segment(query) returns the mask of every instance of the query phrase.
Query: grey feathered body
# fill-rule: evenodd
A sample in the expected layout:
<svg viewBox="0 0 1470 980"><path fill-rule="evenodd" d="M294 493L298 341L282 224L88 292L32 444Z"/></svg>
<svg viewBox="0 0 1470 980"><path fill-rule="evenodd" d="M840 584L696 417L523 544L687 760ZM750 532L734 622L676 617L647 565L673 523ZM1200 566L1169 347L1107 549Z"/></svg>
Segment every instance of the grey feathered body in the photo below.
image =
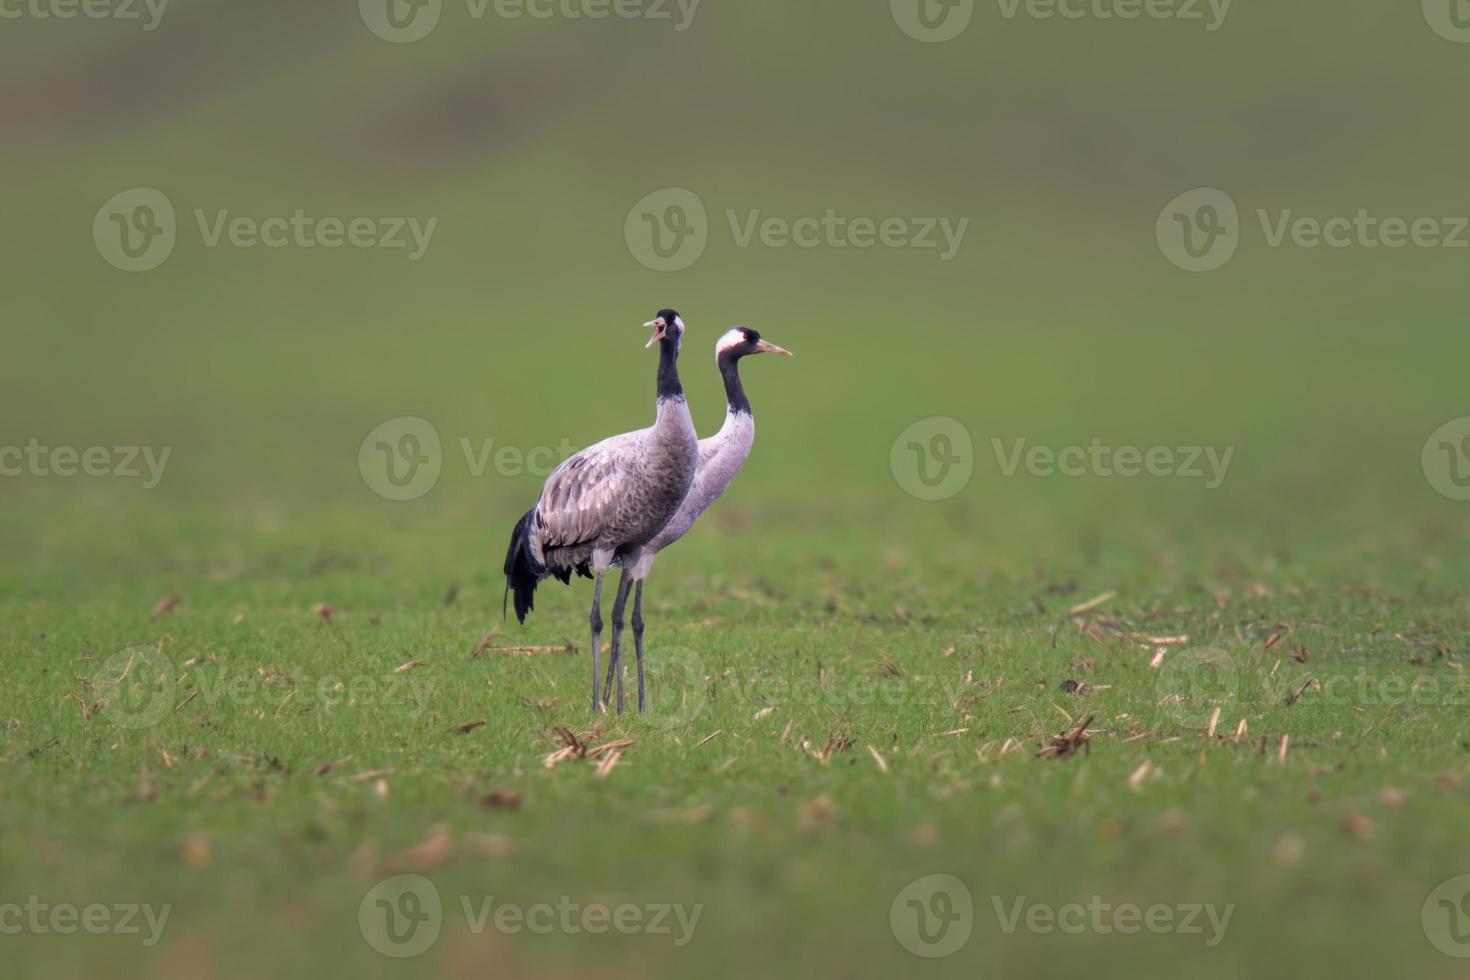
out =
<svg viewBox="0 0 1470 980"><path fill-rule="evenodd" d="M603 571L617 558L641 549L666 526L690 492L699 465L700 447L687 404L682 396L660 398L654 426L607 439L567 459L548 479L536 508L530 539L531 555L548 570L590 566Z"/></svg>

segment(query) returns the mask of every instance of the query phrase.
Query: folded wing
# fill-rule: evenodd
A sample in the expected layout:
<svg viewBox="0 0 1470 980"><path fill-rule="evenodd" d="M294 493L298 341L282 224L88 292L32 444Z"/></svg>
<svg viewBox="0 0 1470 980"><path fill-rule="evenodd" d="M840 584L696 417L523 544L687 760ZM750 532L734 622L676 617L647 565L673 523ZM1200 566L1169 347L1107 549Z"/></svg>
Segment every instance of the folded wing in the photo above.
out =
<svg viewBox="0 0 1470 980"><path fill-rule="evenodd" d="M545 553L592 544L608 529L618 512L620 502L634 481L641 433L631 433L599 443L569 458L548 479L536 508L536 542L543 554L537 557L547 566L555 564L555 556Z"/></svg>

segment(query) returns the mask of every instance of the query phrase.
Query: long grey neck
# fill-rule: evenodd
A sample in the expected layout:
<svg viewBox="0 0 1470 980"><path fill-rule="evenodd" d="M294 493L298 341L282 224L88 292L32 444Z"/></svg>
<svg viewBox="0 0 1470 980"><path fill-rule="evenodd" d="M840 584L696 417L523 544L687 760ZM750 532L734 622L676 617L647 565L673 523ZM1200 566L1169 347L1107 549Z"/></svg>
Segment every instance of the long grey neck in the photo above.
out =
<svg viewBox="0 0 1470 980"><path fill-rule="evenodd" d="M706 510L720 497L736 476L751 452L755 434L754 419L748 412L729 408L721 429L714 435L698 443L699 465L693 482L678 511L650 545L654 551L659 551L681 538ZM660 420L664 420L664 405L683 407L683 401L661 403Z"/></svg>

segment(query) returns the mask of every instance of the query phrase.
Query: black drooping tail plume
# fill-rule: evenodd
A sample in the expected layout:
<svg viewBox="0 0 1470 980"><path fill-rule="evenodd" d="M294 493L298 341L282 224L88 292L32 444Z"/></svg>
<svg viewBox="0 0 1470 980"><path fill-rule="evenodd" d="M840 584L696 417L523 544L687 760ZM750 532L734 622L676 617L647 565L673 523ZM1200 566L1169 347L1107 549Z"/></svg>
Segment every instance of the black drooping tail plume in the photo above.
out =
<svg viewBox="0 0 1470 980"><path fill-rule="evenodd" d="M505 599L514 591L514 608L520 623L524 623L526 616L534 607L534 596L538 583L545 573L530 553L529 533L535 514L534 508L521 518L514 529L505 561L506 593L503 599L503 616L505 612Z"/></svg>

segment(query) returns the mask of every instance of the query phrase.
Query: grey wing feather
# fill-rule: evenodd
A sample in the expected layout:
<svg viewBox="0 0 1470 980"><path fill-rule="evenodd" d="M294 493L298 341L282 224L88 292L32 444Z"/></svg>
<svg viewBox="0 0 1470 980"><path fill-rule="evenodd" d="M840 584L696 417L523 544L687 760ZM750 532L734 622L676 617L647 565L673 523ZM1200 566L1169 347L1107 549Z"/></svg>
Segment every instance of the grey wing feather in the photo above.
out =
<svg viewBox="0 0 1470 980"><path fill-rule="evenodd" d="M638 455L641 433L629 433L597 444L571 457L555 470L546 482L536 510L539 542L543 549L565 547L597 540L614 516L621 498L627 491L636 472L634 462Z"/></svg>

